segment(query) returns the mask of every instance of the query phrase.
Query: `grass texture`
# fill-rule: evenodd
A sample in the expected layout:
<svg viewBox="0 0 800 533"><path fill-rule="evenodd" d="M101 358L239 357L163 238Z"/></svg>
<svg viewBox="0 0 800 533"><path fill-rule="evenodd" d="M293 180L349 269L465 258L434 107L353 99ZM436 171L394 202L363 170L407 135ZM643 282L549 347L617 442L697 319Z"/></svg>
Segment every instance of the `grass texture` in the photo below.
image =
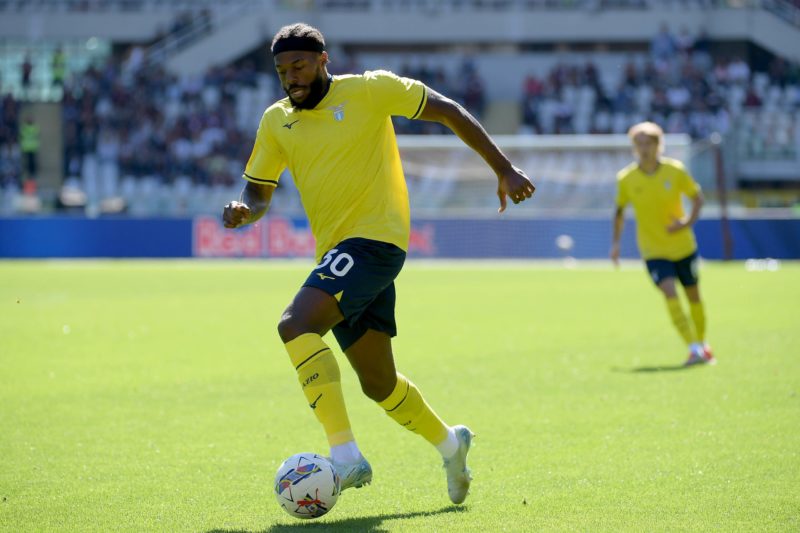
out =
<svg viewBox="0 0 800 533"><path fill-rule="evenodd" d="M328 452L324 436L307 406L275 328L281 313L312 267L310 262L230 261L47 261L0 263L0 531L170 531L212 532L347 531L799 531L800 523L800 264L783 263L778 271L748 271L743 263L704 263L700 285L708 308L709 338L720 364L684 370L685 350L670 323L665 306L639 262L616 270L598 263L563 269L559 263L409 262L397 282L399 335L394 344L398 369L412 379L445 422L467 424L477 435L470 459L475 481L465 506L450 506L439 454L422 439L400 428L363 394L344 357L338 354L354 433L376 472L372 486L345 492L329 515L310 523L293 519L280 511L271 492L274 472L285 457L300 451Z"/></svg>

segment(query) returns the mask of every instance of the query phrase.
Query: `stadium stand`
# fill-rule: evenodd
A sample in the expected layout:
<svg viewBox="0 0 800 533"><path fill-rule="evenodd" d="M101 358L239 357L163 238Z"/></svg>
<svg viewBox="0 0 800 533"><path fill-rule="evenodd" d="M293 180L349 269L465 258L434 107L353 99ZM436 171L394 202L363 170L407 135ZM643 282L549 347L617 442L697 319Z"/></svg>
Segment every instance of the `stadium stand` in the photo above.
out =
<svg viewBox="0 0 800 533"><path fill-rule="evenodd" d="M571 43L545 36L536 41L516 33L509 41L469 47L458 41L419 46L420 38L335 42L331 70L337 74L384 67L415 78L459 100L498 135L623 134L631 124L647 118L661 123L670 134L688 134L696 143L691 152L703 182L713 184L714 172L707 160L710 136L721 133L732 185L754 189L762 182L772 188L797 189L800 177L800 68L796 61L749 42L720 36L720 29L665 23L662 16L687 10L718 13L758 7L788 23L800 35L797 2L591 0L489 1L334 0L270 2L165 2L157 0L40 1L36 2L0 2L0 14L17 16L86 13L160 17L161 23L133 39L83 37L32 41L9 39L0 44L0 84L3 120L0 129L0 213L21 209L16 199L23 190L23 158L19 138L24 113L45 114L47 104L58 105L60 154L44 167L54 168L52 180L38 179L42 194L64 185L85 195L90 211L113 211L123 206L131 214L189 215L207 212L235 191L261 111L281 94L263 48L264 38L234 59L192 75L174 66L174 60L186 55L241 18L242 11L270 4L286 17L354 14L377 19L396 12L433 16L483 13L498 14L542 13L568 27L577 14L634 11L654 14L658 30L644 39L635 32ZM569 155L533 151L526 159L527 166L557 186L547 205L590 209L607 205L615 171L630 154L622 151L600 156L578 151ZM483 202L473 193L452 195L457 180L440 178L454 173L451 169L429 179L422 172L411 186L414 206L477 207ZM439 125L398 119L395 126L403 134L443 134ZM296 212L300 207L290 187L282 187L276 209Z"/></svg>

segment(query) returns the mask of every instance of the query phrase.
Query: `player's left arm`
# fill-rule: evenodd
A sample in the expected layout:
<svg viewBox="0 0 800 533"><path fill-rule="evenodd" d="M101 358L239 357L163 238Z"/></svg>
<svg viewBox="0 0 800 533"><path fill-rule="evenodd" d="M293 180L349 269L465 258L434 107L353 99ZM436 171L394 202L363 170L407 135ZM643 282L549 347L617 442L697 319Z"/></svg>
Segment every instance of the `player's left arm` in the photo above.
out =
<svg viewBox="0 0 800 533"><path fill-rule="evenodd" d="M683 229L693 226L699 218L700 212L704 203L704 198L702 192L698 190L694 196L690 198L691 202L691 207L689 216L681 219L675 219L667 228L668 233L674 233Z"/></svg>
<svg viewBox="0 0 800 533"><path fill-rule="evenodd" d="M506 197L510 198L515 205L534 195L535 187L523 171L513 165L506 156L492 140L482 126L469 112L456 102L427 87L428 94L425 107L416 118L440 123L452 130L461 140L481 156L497 175L498 181L497 193L500 203L499 212L503 212L507 206Z"/></svg>

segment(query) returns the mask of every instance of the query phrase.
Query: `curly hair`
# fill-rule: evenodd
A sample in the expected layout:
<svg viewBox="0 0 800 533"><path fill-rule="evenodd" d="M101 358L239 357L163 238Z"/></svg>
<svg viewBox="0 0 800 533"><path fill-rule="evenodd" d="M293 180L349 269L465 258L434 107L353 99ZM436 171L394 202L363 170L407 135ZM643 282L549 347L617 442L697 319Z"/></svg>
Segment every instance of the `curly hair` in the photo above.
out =
<svg viewBox="0 0 800 533"><path fill-rule="evenodd" d="M283 27L276 33L272 41L271 48L274 54L291 49L295 49L321 52L325 50L325 42L324 37L318 29L306 23L295 23Z"/></svg>

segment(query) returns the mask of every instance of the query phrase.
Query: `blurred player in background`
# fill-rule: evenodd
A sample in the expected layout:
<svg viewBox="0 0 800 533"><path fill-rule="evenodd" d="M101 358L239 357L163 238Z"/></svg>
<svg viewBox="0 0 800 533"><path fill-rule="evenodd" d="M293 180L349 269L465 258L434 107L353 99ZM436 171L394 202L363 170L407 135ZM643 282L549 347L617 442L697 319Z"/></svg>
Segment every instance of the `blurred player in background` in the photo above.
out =
<svg viewBox="0 0 800 533"><path fill-rule="evenodd" d="M690 350L686 365L715 362L710 347L705 341L706 321L705 312L699 289L697 244L692 227L697 220L703 203L701 188L688 173L682 162L662 156L664 147L663 130L656 123L644 122L635 125L628 131L637 161L618 172L616 206L610 255L613 262L618 265L620 250L620 239L624 223L623 212L626 205L632 204L636 220L638 248L653 281L664 295L668 311L673 324ZM680 281L688 298L691 321L687 318L677 294L676 278ZM682 195L691 200L691 211L686 217L682 205Z"/></svg>
<svg viewBox="0 0 800 533"><path fill-rule="evenodd" d="M331 330L359 378L363 392L382 407L392 419L434 445L443 457L450 499L456 504L465 500L471 479L466 460L473 436L468 427L446 425L425 401L417 387L395 369L391 339L396 334L394 281L405 261L410 231L409 200L391 118L392 114L444 124L485 160L497 176L501 213L509 197L515 204L531 197L535 188L522 171L512 165L479 124L464 108L415 80L380 71L334 77L328 74L324 37L318 30L303 23L283 27L274 37L271 48L280 82L288 97L270 106L262 117L254 147L243 176L247 181L240 199L225 206L223 216L225 227L236 228L256 221L265 214L282 171L288 167L297 186L317 244L316 255L317 265L282 316L277 329L298 375L305 396L326 433L334 466L341 477L342 489L364 486L372 481L372 469L357 446L345 407L336 359L321 337Z"/></svg>

